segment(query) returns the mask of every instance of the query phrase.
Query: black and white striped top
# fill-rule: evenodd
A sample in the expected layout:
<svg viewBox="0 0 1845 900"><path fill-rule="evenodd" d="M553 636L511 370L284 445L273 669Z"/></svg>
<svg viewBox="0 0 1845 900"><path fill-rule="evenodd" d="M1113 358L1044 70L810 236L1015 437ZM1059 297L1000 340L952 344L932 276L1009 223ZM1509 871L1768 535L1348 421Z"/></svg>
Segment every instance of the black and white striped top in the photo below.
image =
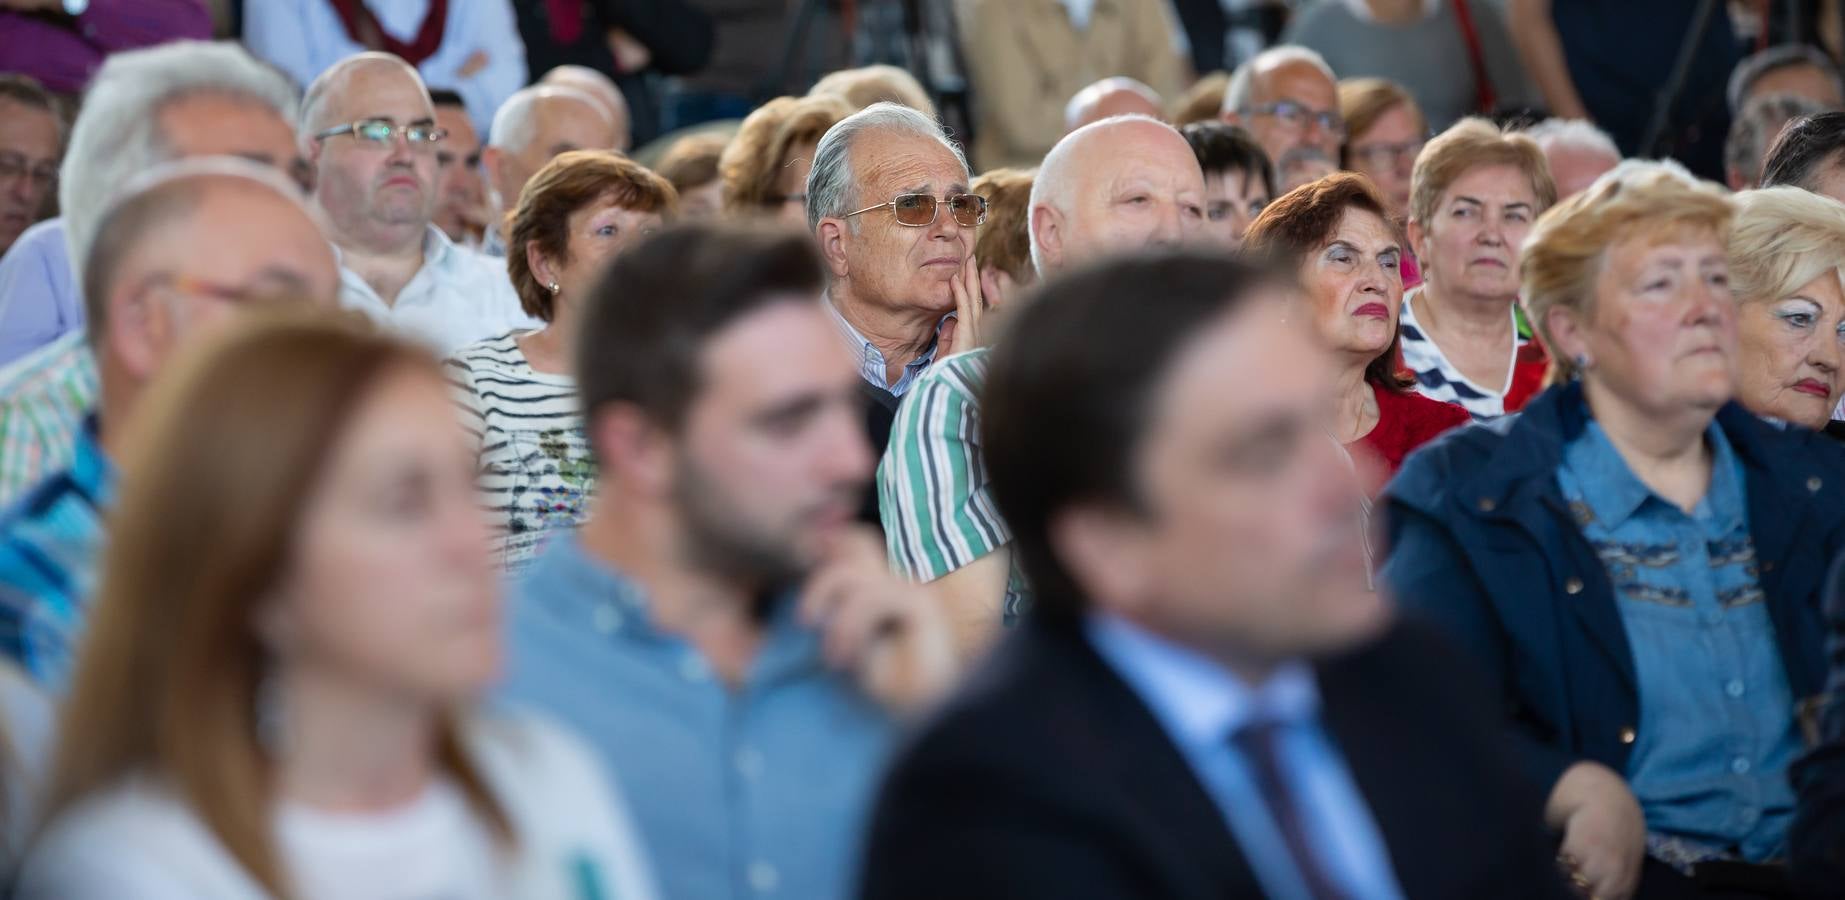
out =
<svg viewBox="0 0 1845 900"><path fill-rule="evenodd" d="M585 517L596 479L595 463L585 435L574 377L535 372L514 340L527 332L515 332L462 347L444 365L465 424L480 440L482 501L498 525L496 559L511 573L524 567L534 556L549 531L571 529Z"/></svg>
<svg viewBox="0 0 1845 900"><path fill-rule="evenodd" d="M1399 318L1400 347L1404 365L1415 373L1418 383L1418 392L1428 398L1461 406L1477 421L1489 421L1508 413L1506 393L1473 383L1456 368L1422 328L1415 311L1415 302L1423 293L1420 286L1405 295ZM1529 340L1519 332L1516 308L1508 311L1514 334L1513 353L1507 364L1506 385L1512 385L1519 358L1519 351Z"/></svg>

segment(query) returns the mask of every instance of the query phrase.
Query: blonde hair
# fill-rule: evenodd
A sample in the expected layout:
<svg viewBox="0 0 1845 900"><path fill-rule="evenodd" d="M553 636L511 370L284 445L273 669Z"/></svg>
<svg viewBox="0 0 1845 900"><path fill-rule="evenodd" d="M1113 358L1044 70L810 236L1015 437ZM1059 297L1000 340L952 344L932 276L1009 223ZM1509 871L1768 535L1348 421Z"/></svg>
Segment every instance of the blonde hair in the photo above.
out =
<svg viewBox="0 0 1845 900"><path fill-rule="evenodd" d="M845 101L853 111L861 110L877 102L892 102L909 107L932 117L937 117L937 110L924 87L909 71L892 65L878 64L833 72L820 79L810 90L808 97L832 96Z"/></svg>
<svg viewBox="0 0 1845 900"><path fill-rule="evenodd" d="M156 383L126 437L123 480L94 605L61 721L46 821L134 775L152 776L168 787L243 870L271 896L291 895L272 827L278 788L275 764L259 743L256 707L267 656L253 619L283 578L301 521L340 438L368 394L394 373L418 372L441 379L438 363L427 351L382 334L349 314L294 313L256 313L182 358ZM438 765L452 775L495 836L511 842L511 824L463 750L453 715L444 715L438 739Z"/></svg>
<svg viewBox="0 0 1845 900"><path fill-rule="evenodd" d="M1177 127L1201 121L1217 121L1221 119L1223 102L1231 75L1224 71L1216 71L1200 77L1177 101L1171 111L1172 123Z"/></svg>
<svg viewBox="0 0 1845 900"><path fill-rule="evenodd" d="M833 125L853 113L847 102L833 96L777 97L759 107L746 118L720 158L718 167L722 185L723 208L727 214L758 212L770 204L768 199L790 148L803 143L816 143Z"/></svg>
<svg viewBox="0 0 1845 900"><path fill-rule="evenodd" d="M1613 247L1636 240L1658 241L1689 228L1712 230L1720 243L1728 241L1734 209L1725 189L1707 182L1692 181L1662 165L1633 165L1618 177L1602 177L1590 188L1552 208L1538 219L1526 242L1520 261L1522 298L1530 322L1551 357L1549 383L1565 382L1578 374L1575 362L1558 352L1547 316L1552 309L1569 309L1584 317L1594 314L1595 284Z"/></svg>
<svg viewBox="0 0 1845 900"><path fill-rule="evenodd" d="M1426 133L1428 126L1426 116L1410 94L1400 85L1384 78L1354 78L1340 81L1337 85L1340 113L1345 122L1348 140L1353 140L1372 128L1378 119L1392 109L1401 106L1410 110L1418 123L1419 131Z"/></svg>
<svg viewBox="0 0 1845 900"><path fill-rule="evenodd" d="M977 234L975 252L980 263L1003 271L1021 285L1032 281L1035 275L1032 261L1028 222L1028 212L1035 171L1030 169L1002 168L983 173L971 183L970 192L988 199L988 218Z"/></svg>
<svg viewBox="0 0 1845 900"><path fill-rule="evenodd" d="M1538 206L1533 213L1541 213L1557 202L1557 190L1544 153L1537 143L1525 134L1503 130L1484 118L1468 116L1431 140L1417 158L1411 176L1410 218L1425 225L1433 220L1442 197L1454 183L1472 169L1483 166L1507 165L1517 168L1529 181Z"/></svg>
<svg viewBox="0 0 1845 900"><path fill-rule="evenodd" d="M1739 301L1776 300L1791 295L1813 280L1831 271L1845 287L1845 203L1795 187L1784 186L1744 192L1734 198L1736 211L1729 242L1730 281Z"/></svg>

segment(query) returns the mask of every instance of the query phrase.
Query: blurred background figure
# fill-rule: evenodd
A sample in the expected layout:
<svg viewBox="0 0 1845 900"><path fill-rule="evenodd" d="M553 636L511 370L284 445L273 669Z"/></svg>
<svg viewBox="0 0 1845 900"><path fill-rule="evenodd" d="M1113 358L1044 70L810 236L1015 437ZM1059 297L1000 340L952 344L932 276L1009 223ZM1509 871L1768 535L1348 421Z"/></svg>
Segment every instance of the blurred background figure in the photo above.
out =
<svg viewBox="0 0 1845 900"><path fill-rule="evenodd" d="M0 257L26 229L41 219L49 200L54 197L58 168L64 149L64 124L56 99L39 84L26 76L0 74ZM0 348L0 366L20 355ZM0 331L11 330L5 328L4 298L0 296Z"/></svg>
<svg viewBox="0 0 1845 900"><path fill-rule="evenodd" d="M576 535L553 541L513 589L512 661L504 698L530 704L581 730L624 788L666 895L677 900L723 900L743 890L773 896L844 900L854 891L866 819L877 777L903 720L933 705L958 670L946 628L932 602L888 573L876 539L851 521L873 461L864 436L855 360L814 298L823 282L810 237L784 231L745 231L706 225L669 230L618 256L585 305L581 354L577 378L600 479L591 515Z"/></svg>
<svg viewBox="0 0 1845 900"><path fill-rule="evenodd" d="M531 82L586 88L591 77L620 91L623 113L631 113L633 143L638 146L658 136L662 111L658 85L663 77L691 75L707 64L714 51L714 26L706 3L681 0L650 0L640 3L593 0L513 0Z"/></svg>
<svg viewBox="0 0 1845 900"><path fill-rule="evenodd" d="M528 80L525 55L510 0L306 0L244 4L242 41L250 51L302 85L310 85L338 63L365 51L382 52L400 59L417 72L425 83L460 93L478 130L487 130L496 110Z"/></svg>
<svg viewBox="0 0 1845 900"><path fill-rule="evenodd" d="M331 307L339 284L333 252L293 186L273 172L246 161L215 157L178 162L143 175L98 222L85 268L84 287L89 341L101 379L97 409L83 418L68 463L52 471L0 517L0 651L52 693L63 694L73 653L84 631L99 556L105 542L105 522L113 507L116 461L149 383L188 345L262 305L295 303Z"/></svg>
<svg viewBox="0 0 1845 900"><path fill-rule="evenodd" d="M1845 266L1845 204L1790 186L1738 193L1729 249L1730 279L1738 302L1737 319L1739 375L1736 400L1759 415L1845 438L1845 423L1832 423L1832 415L1845 391Z"/></svg>
<svg viewBox="0 0 1845 900"><path fill-rule="evenodd" d="M1065 106L1064 119L1065 133L1095 122L1118 115L1141 115L1162 120L1165 115L1163 102L1159 95L1146 85L1131 78L1117 76L1103 79L1087 86L1078 91Z"/></svg>
<svg viewBox="0 0 1845 900"><path fill-rule="evenodd" d="M717 218L722 212L723 188L719 167L721 158L730 141L728 137L716 134L694 134L678 139L662 155L654 169L672 184L678 196L681 217L688 220Z"/></svg>
<svg viewBox="0 0 1845 900"><path fill-rule="evenodd" d="M1228 86L1230 76L1228 72L1216 71L1200 77L1183 94L1176 98L1170 119L1175 126L1182 127L1195 122L1217 120L1221 115L1224 94Z"/></svg>
<svg viewBox="0 0 1845 900"><path fill-rule="evenodd" d="M1611 137L1589 122L1578 119L1550 118L1531 126L1526 132L1544 152L1560 199L1567 199L1580 193L1602 175L1622 162L1623 156Z"/></svg>
<svg viewBox="0 0 1845 900"><path fill-rule="evenodd" d="M833 72L819 79L810 91L808 96L831 96L844 100L855 112L878 102L892 102L907 106L932 117L937 115L937 109L921 83L907 70L891 65L880 64Z"/></svg>
<svg viewBox="0 0 1845 900"><path fill-rule="evenodd" d="M1542 388L1549 362L1521 319L1518 303L1520 254L1526 237L1539 216L1557 201L1543 152L1526 135L1502 131L1485 119L1469 117L1433 139L1415 163L1408 236L1423 263L1423 283L1405 295L1399 326L1402 361L1416 376L1419 392L1430 398L1460 405L1477 420L1489 420L1518 410Z"/></svg>
<svg viewBox="0 0 1845 900"><path fill-rule="evenodd" d="M1223 121L1247 128L1275 165L1280 188L1285 192L1331 173L1337 166L1346 132L1333 71L1313 50L1291 45L1271 48L1237 67L1226 90L1222 110Z"/></svg>
<svg viewBox="0 0 1845 900"><path fill-rule="evenodd" d="M94 80L72 132L58 182L61 216L30 228L0 262L0 348L21 339L34 348L0 370L0 508L10 505L44 477L66 467L73 459L82 420L95 404L100 384L91 340L86 337L86 302L80 275L103 217L131 181L163 163L180 158L228 155L259 162L302 182L309 176L294 135L295 94L284 78L233 45L183 42L113 55Z"/></svg>
<svg viewBox="0 0 1845 900"><path fill-rule="evenodd" d="M547 86L577 91L591 99L603 113L613 129L614 140L605 148L626 151L632 146L632 115L624 96L613 81L601 72L582 66L561 66L548 72L535 86ZM580 149L605 149L599 146Z"/></svg>
<svg viewBox="0 0 1845 900"><path fill-rule="evenodd" d="M1466 429L1413 457L1387 492L1390 551L1381 576L1401 602L1449 630L1485 666L1529 780L1549 791L1546 822L1561 835L1560 858L1583 893L1617 898L1698 896L1701 866L1762 864L1785 858L1794 800L1787 769L1802 748L1795 707L1824 689L1826 659L1820 601L1828 562L1845 546L1845 460L1827 436L1769 425L1733 401L1737 376L1737 302L1727 277L1732 205L1721 187L1643 163L1558 206L1540 219L1524 247L1521 297L1553 363L1552 385L1506 427ZM1771 866L1753 873L1767 885L1787 874Z"/></svg>
<svg viewBox="0 0 1845 900"><path fill-rule="evenodd" d="M571 738L529 719L472 714L470 707L501 670L502 604L483 550L487 533L473 494L473 457L429 352L345 323L284 320L247 323L184 364L149 397L147 413L127 439L122 498L90 633L66 711L47 811L51 825L25 867L23 897L180 896L473 896L490 889L512 896L565 896L590 884L611 895L654 897L644 858L618 798L589 754Z"/></svg>
<svg viewBox="0 0 1845 900"><path fill-rule="evenodd" d="M1798 810L1790 834L1790 864L1794 883L1804 896L1823 897L1845 878L1845 720L1838 693L1829 693L1812 711L1816 726L1813 737L1814 749L1794 767L1792 777L1799 796ZM1840 584L1841 570L1835 565L1827 586L1825 604L1829 642L1836 646L1845 636L1845 585ZM1845 668L1835 660L1827 684L1838 685L1845 676Z"/></svg>
<svg viewBox="0 0 1845 900"><path fill-rule="evenodd" d="M1412 170L1423 147L1432 132L1424 113L1411 95L1398 84L1378 77L1342 80L1338 86L1340 112L1346 124L1348 139L1343 149L1342 168L1362 174L1369 178L1385 198L1394 221L1401 223L1408 220ZM1406 270L1406 288L1419 280Z"/></svg>
<svg viewBox="0 0 1845 900"><path fill-rule="evenodd" d="M1184 126L1182 133L1192 148L1205 178L1205 221L1202 232L1209 240L1229 249L1238 248L1250 224L1278 194L1274 169L1260 145L1241 127L1226 124L1213 118Z"/></svg>
<svg viewBox="0 0 1845 900"><path fill-rule="evenodd" d="M1428 118L1423 130L1439 130L1467 115L1492 115L1500 109L1518 109L1534 106L1535 92L1529 85L1502 16L1503 5L1495 0L1453 0L1447 3L1418 0L1310 0L1295 12L1280 40L1318 51L1342 78L1383 78L1403 87Z"/></svg>
<svg viewBox="0 0 1845 900"><path fill-rule="evenodd" d="M482 144L459 94L446 90L435 90L430 92L435 112L435 125L446 133L436 152L438 171L436 212L432 221L453 243L472 249L480 247L489 221L482 171Z"/></svg>
<svg viewBox="0 0 1845 900"><path fill-rule="evenodd" d="M1817 104L1822 110L1836 110L1845 104L1845 84L1836 63L1822 52L1810 46L1801 44L1782 44L1766 48L1751 55L1737 64L1729 78L1726 95L1731 115L1739 115L1753 101L1766 96L1793 96Z"/></svg>
<svg viewBox="0 0 1845 900"><path fill-rule="evenodd" d="M1762 167L1761 187L1771 187L1786 185L1800 188L1845 202L1845 112L1832 111L1803 117L1789 122L1771 145Z"/></svg>
<svg viewBox="0 0 1845 900"><path fill-rule="evenodd" d="M1735 115L1725 145L1725 180L1731 191L1746 191L1759 186L1766 157L1770 148L1787 124L1791 121L1827 111L1828 107L1814 101L1793 95L1762 95L1749 100Z"/></svg>
<svg viewBox="0 0 1845 900"><path fill-rule="evenodd" d="M853 113L849 105L834 96L798 98L782 97L769 101L749 114L724 151L719 162L724 212L730 216L766 216L791 226L807 227L807 182L819 141L835 124Z"/></svg>
<svg viewBox="0 0 1845 900"><path fill-rule="evenodd" d="M979 98L973 158L980 167L1035 166L1065 131L1065 106L1083 87L1108 76L1130 77L1150 87L1156 97L1176 96L1183 90L1187 67L1174 41L1178 32L1168 0L1115 0L1108 2L1067 4L1053 0L970 0L964 4L960 25L971 91Z"/></svg>
<svg viewBox="0 0 1845 900"><path fill-rule="evenodd" d="M582 302L613 257L655 231L674 215L677 197L665 179L611 150L563 152L529 180L511 217L508 269L526 314L546 324L541 330L513 332L461 348L445 364L467 427L479 450L482 502L494 524L492 559L496 565L516 574L537 554L540 544L554 532L575 527L586 514L594 490L596 465L586 439L574 375Z"/></svg>
<svg viewBox="0 0 1845 900"><path fill-rule="evenodd" d="M109 55L178 40L210 40L213 35L212 13L204 0L92 0L78 3L71 0L12 0L0 5L0 70L27 76L52 92L71 97L80 95Z"/></svg>
<svg viewBox="0 0 1845 900"><path fill-rule="evenodd" d="M618 150L616 130L607 113L587 93L571 88L536 86L516 92L495 115L487 146L482 151L482 168L488 196L489 234L482 252L492 256L506 256L507 213L517 204L525 183L555 156L575 150Z"/></svg>
<svg viewBox="0 0 1845 900"><path fill-rule="evenodd" d="M986 199L987 217L977 234L974 256L979 266L982 294L990 307L1001 308L1019 291L1033 283L1037 277L1031 258L1029 227L1030 199L1036 175L1035 170L998 169L983 173L974 179L970 192Z"/></svg>
<svg viewBox="0 0 1845 900"><path fill-rule="evenodd" d="M1402 368L1398 324L1404 294L1400 272L1404 241L1374 186L1363 175L1342 172L1286 193L1265 209L1244 237L1249 249L1297 272L1305 293L1296 300L1337 360L1337 407L1332 434L1347 447L1364 446L1363 456L1379 462L1387 475L1394 474L1411 452L1446 431L1470 421L1464 408L1417 394L1414 374Z"/></svg>

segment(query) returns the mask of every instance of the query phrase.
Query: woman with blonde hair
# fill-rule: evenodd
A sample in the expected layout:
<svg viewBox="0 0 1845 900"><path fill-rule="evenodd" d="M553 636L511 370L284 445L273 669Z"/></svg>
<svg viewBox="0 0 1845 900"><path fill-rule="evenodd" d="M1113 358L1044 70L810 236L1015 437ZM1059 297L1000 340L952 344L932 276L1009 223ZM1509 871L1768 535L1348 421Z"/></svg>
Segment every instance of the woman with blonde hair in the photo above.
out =
<svg viewBox="0 0 1845 900"><path fill-rule="evenodd" d="M65 900L441 897L451 900L654 896L642 857L612 789L577 743L531 720L475 714L468 709L500 671L500 600L474 490L474 452L453 411L438 365L425 351L345 320L286 317L244 322L185 360L156 386L123 444L125 468L101 585L61 725L45 831L26 863L19 896Z"/></svg>
<svg viewBox="0 0 1845 900"><path fill-rule="evenodd" d="M1826 664L1820 608L1828 564L1845 548L1845 451L1821 435L1774 427L1733 401L1737 362L1736 308L1727 273L1733 205L1723 190L1652 163L1614 173L1540 217L1525 246L1521 266L1524 303L1552 362L1551 386L1514 418L1456 432L1412 458L1386 492L1389 552L1381 577L1405 606L1442 626L1485 666L1485 683L1501 693L1506 725L1530 780L1548 791L1546 822L1561 835L1560 860L1579 889L1594 897L1697 896L1693 882L1710 864L1762 864L1785 857L1795 802L1787 774L1803 746L1795 709L1824 687Z"/></svg>
<svg viewBox="0 0 1845 900"><path fill-rule="evenodd" d="M1738 194L1736 200L1738 210L1729 245L1732 283L1738 302L1739 370L1738 401L1760 415L1845 438L1845 424L1831 420L1845 386L1845 204L1795 187L1777 187Z"/></svg>
<svg viewBox="0 0 1845 900"><path fill-rule="evenodd" d="M854 111L843 99L829 95L801 97L779 97L760 106L745 119L719 160L724 212L734 216L765 216L806 230L806 183L818 143L827 130Z"/></svg>

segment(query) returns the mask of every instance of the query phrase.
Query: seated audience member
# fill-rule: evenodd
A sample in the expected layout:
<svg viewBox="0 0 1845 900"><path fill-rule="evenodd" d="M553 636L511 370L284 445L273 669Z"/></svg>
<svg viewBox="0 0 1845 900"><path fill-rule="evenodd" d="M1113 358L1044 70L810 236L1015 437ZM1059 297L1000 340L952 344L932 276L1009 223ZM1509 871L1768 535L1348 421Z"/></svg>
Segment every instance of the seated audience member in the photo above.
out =
<svg viewBox="0 0 1845 900"><path fill-rule="evenodd" d="M1330 440L1334 363L1288 308L1284 290L1229 258L1185 256L1122 260L1045 283L1046 296L1021 309L1020 339L995 349L983 427L995 497L1039 598L1025 624L897 756L878 799L860 896L866 900L934 900L945 897L1070 898L1565 898L1539 827L1540 797L1519 779L1475 677L1421 627L1394 622L1387 601L1369 588L1357 514L1365 498L1348 460ZM1159 303L1122 303L1129 296L1159 297Z"/></svg>
<svg viewBox="0 0 1845 900"><path fill-rule="evenodd" d="M1520 249L1536 218L1556 202L1556 192L1542 151L1526 135L1504 132L1484 119L1468 117L1433 139L1415 164L1408 236L1423 263L1423 283L1405 295L1399 326L1403 364L1415 374L1422 395L1463 407L1477 420L1489 420L1518 410L1541 389L1548 366L1540 345L1533 343L1518 311Z"/></svg>
<svg viewBox="0 0 1845 900"><path fill-rule="evenodd" d="M820 78L809 92L809 96L833 96L845 101L854 112L879 102L891 102L910 107L931 117L937 116L937 109L921 83L908 71L897 66L880 64L836 71Z"/></svg>
<svg viewBox="0 0 1845 900"><path fill-rule="evenodd" d="M1792 95L1766 95L1750 100L1733 118L1724 150L1726 184L1733 191L1746 191L1760 186L1764 163L1770 147L1789 121L1827 111L1825 107L1813 101Z"/></svg>
<svg viewBox="0 0 1845 900"><path fill-rule="evenodd" d="M901 717L934 701L955 673L951 641L934 605L888 573L875 538L850 521L873 462L863 434L854 362L814 299L822 277L810 240L794 234L742 231L706 225L668 231L619 256L585 305L577 381L601 478L591 516L574 536L553 541L514 589L508 699L544 710L589 737L627 796L667 898L713 900L748 893L814 900L842 900L851 893L868 806Z"/></svg>
<svg viewBox="0 0 1845 900"><path fill-rule="evenodd" d="M716 134L695 134L678 139L665 152L654 169L674 187L678 196L680 216L687 220L713 219L720 215L722 207L722 182L719 176L719 162L730 138Z"/></svg>
<svg viewBox="0 0 1845 900"><path fill-rule="evenodd" d="M1744 59L1731 71L1726 93L1730 113L1738 116L1750 103L1758 98L1777 95L1798 97L1818 105L1824 110L1838 109L1845 104L1845 85L1837 65L1822 50L1803 44L1781 44L1761 50Z"/></svg>
<svg viewBox="0 0 1845 900"><path fill-rule="evenodd" d="M1732 289L1738 302L1736 317L1739 377L1736 400L1759 415L1845 438L1845 423L1832 423L1832 415L1845 391L1845 204L1794 187L1779 187L1741 193L1734 198L1737 210L1729 241L1729 270Z"/></svg>
<svg viewBox="0 0 1845 900"><path fill-rule="evenodd" d="M1791 778L1798 796L1798 807L1789 834L1791 876L1802 897L1820 900L1836 895L1839 884L1845 883L1845 662L1834 654L1828 678L1828 690L1810 713L1815 727L1809 741L1816 746L1792 768ZM1845 638L1845 570L1835 561L1827 580L1825 610L1829 642L1836 648Z"/></svg>
<svg viewBox="0 0 1845 900"><path fill-rule="evenodd" d="M7 308L0 325L0 344L12 337L23 319L51 323L30 339L50 342L0 370L0 510L41 479L71 463L82 418L94 404L99 384L94 360L84 333L84 302L78 272L102 217L129 180L166 161L186 157L234 155L261 162L302 178L306 173L294 142L295 93L283 78L233 45L188 42L112 55L92 83L72 133L59 178L61 216L30 228L0 262L0 305Z"/></svg>
<svg viewBox="0 0 1845 900"><path fill-rule="evenodd" d="M493 256L506 256L507 215L518 202L525 183L558 154L578 150L614 150L615 131L609 119L589 95L575 89L540 85L516 92L495 114L492 131L482 154L482 171L487 190L490 232L482 251Z"/></svg>
<svg viewBox="0 0 1845 900"><path fill-rule="evenodd" d="M542 541L555 530L575 527L586 513L595 483L595 460L586 440L574 374L582 301L613 256L659 228L673 214L677 198L666 180L615 152L586 150L562 153L527 182L512 220L508 270L526 313L546 325L542 330L511 333L462 348L445 364L469 429L478 443L483 504L494 519L493 560L514 573L531 560Z"/></svg>
<svg viewBox="0 0 1845 900"><path fill-rule="evenodd" d="M283 302L332 304L339 280L330 248L293 187L270 171L242 161L216 158L184 161L145 174L101 220L92 234L84 278L89 338L100 372L99 408L84 420L70 465L46 478L0 518L0 652L54 692L62 692L74 646L82 631L104 535L103 518L113 504L116 454L146 388L168 360L198 337L219 328L249 308Z"/></svg>
<svg viewBox="0 0 1845 900"><path fill-rule="evenodd" d="M529 77L511 0L409 0L405 2L367 3L344 0L286 3L256 1L244 3L242 42L255 55L276 67L299 84L308 86L351 57L366 52L382 52L402 60L418 74L419 80L453 89L463 96L478 128L486 128L495 112Z"/></svg>
<svg viewBox="0 0 1845 900"><path fill-rule="evenodd" d="M833 96L803 97L782 97L771 100L750 113L719 158L723 211L729 216L764 216L791 226L806 227L807 179L820 138L835 124L853 113L845 102Z"/></svg>
<svg viewBox="0 0 1845 900"><path fill-rule="evenodd" d="M1773 142L1762 168L1761 187L1771 187L1785 185L1797 187L1845 202L1845 111L1834 111L1805 116L1788 123Z"/></svg>
<svg viewBox="0 0 1845 900"><path fill-rule="evenodd" d="M1192 148L1205 177L1205 221L1203 233L1214 242L1231 249L1239 247L1250 224L1278 193L1274 169L1267 156L1245 129L1213 119L1183 126L1182 133Z"/></svg>
<svg viewBox="0 0 1845 900"><path fill-rule="evenodd" d="M1606 180L1544 214L1528 237L1521 264L1524 304L1552 359L1552 386L1515 417L1456 433L1413 458L1386 492L1390 553L1381 578L1404 604L1450 632L1484 664L1529 780L1549 791L1545 820L1561 836L1560 857L1585 895L1620 898L1701 896L1685 875L1707 862L1781 860L1794 804L1787 768L1802 747L1795 707L1822 688L1825 666L1819 605L1827 561L1845 547L1845 468L1838 446L1824 436L1771 426L1732 401L1737 364L1736 303L1726 276L1732 206L1720 187L1642 164Z"/></svg>
<svg viewBox="0 0 1845 900"><path fill-rule="evenodd" d="M540 81L539 85L579 91L592 99L613 125L615 138L609 148L626 152L632 145L632 116L624 95L614 81L598 70L582 65L562 65L549 70Z"/></svg>
<svg viewBox="0 0 1845 900"><path fill-rule="evenodd" d="M1431 133L1423 113L1409 93L1395 83L1379 78L1342 80L1338 85L1340 109L1349 137L1343 149L1342 168L1368 176L1388 202L1391 216L1398 222L1408 221L1412 172L1418 156Z"/></svg>
<svg viewBox="0 0 1845 900"><path fill-rule="evenodd" d="M446 90L433 90L431 95L435 113L435 125L446 133L436 150L438 173L436 190L438 201L432 223L454 243L469 248L480 247L487 227L487 209L481 163L482 143L459 94Z"/></svg>
<svg viewBox="0 0 1845 900"><path fill-rule="evenodd" d="M1362 444L1390 475L1395 473L1409 453L1451 428L1468 423L1467 411L1453 404L1431 399L1415 391L1416 376L1402 368L1398 323L1403 297L1400 269L1403 241L1380 194L1363 175L1339 173L1289 192L1270 205L1249 228L1245 246L1260 256L1297 272L1305 293L1297 299L1337 361L1338 410L1333 435L1348 448Z"/></svg>
<svg viewBox="0 0 1845 900"><path fill-rule="evenodd" d="M1197 122L1218 120L1221 115L1223 100L1230 78L1229 72L1218 71L1202 76L1178 98L1171 120L1176 127L1182 127Z"/></svg>
<svg viewBox="0 0 1845 900"><path fill-rule="evenodd" d="M1622 162L1623 155L1611 137L1586 120L1550 118L1531 126L1525 132L1544 151L1560 200L1572 197L1586 189L1599 177Z"/></svg>
<svg viewBox="0 0 1845 900"><path fill-rule="evenodd" d="M1164 104L1158 93L1143 83L1131 78L1115 76L1103 79L1084 87L1073 95L1065 106L1064 119L1065 133L1107 118L1124 115L1140 115L1156 119L1164 119Z"/></svg>
<svg viewBox="0 0 1845 900"><path fill-rule="evenodd" d="M56 183L58 166L63 152L63 123L56 99L35 81L20 75L0 74L0 186L0 256L4 254L26 229L39 220L42 208ZM0 344L0 366L21 354L11 340ZM0 334L11 330L8 322L0 317Z"/></svg>
<svg viewBox="0 0 1845 900"><path fill-rule="evenodd" d="M0 56L6 71L29 77L54 93L75 96L83 93L106 60L121 53L171 42L211 40L213 33L212 11L200 0L169 0L165 2L71 2L38 0L0 4Z"/></svg>
<svg viewBox="0 0 1845 900"><path fill-rule="evenodd" d="M529 324L501 264L454 244L431 223L436 204L436 149L445 134L434 124L433 105L414 68L393 57L368 52L339 62L311 85L302 104L301 142L317 171L314 201L325 217L341 266L341 303L445 352Z"/></svg>
<svg viewBox="0 0 1845 900"><path fill-rule="evenodd" d="M1238 66L1227 87L1220 116L1224 121L1247 128L1276 167L1281 190L1288 191L1335 171L1346 132L1340 108L1336 79L1331 69L1317 53L1305 48L1286 45L1270 48Z"/></svg>
<svg viewBox="0 0 1845 900"><path fill-rule="evenodd" d="M1179 95L1189 73L1175 41L1178 29L1168 0L1119 0L1105 4L1080 3L1072 6L1011 0L970 0L957 8L970 91L981 100L976 107L974 158L982 168L1035 166L1066 131L1065 103L1100 76L1124 76L1148 85L1157 97Z"/></svg>
<svg viewBox="0 0 1845 900"><path fill-rule="evenodd" d="M254 898L654 896L645 858L623 809L588 749L536 720L475 715L468 709L501 669L500 595L485 559L486 526L474 501L472 459L432 355L356 322L285 318L244 323L179 366L147 397L148 411L127 436L122 494L91 628L65 711L48 808L49 829L27 860L22 898Z"/></svg>
<svg viewBox="0 0 1845 900"><path fill-rule="evenodd" d="M978 229L973 255L978 264L982 295L989 308L997 308L1035 281L1036 274L1031 261L1029 226L1030 198L1036 175L1036 170L996 169L974 178L969 191L986 199L987 221Z"/></svg>
<svg viewBox="0 0 1845 900"><path fill-rule="evenodd" d="M1010 553L1011 532L993 504L983 453L981 396L987 377L988 349L979 347L942 360L918 379L899 407L879 470L880 514L892 567L910 578L929 583L930 592L950 617L963 657L977 654L992 640L1000 623L1014 623L1029 605L1029 591ZM1204 179L1187 143L1169 126L1148 117L1113 118L1072 132L1051 149L1034 181L1029 208L1030 251L1035 270L1044 277L1113 254L1174 245L1199 236L1204 227Z"/></svg>

